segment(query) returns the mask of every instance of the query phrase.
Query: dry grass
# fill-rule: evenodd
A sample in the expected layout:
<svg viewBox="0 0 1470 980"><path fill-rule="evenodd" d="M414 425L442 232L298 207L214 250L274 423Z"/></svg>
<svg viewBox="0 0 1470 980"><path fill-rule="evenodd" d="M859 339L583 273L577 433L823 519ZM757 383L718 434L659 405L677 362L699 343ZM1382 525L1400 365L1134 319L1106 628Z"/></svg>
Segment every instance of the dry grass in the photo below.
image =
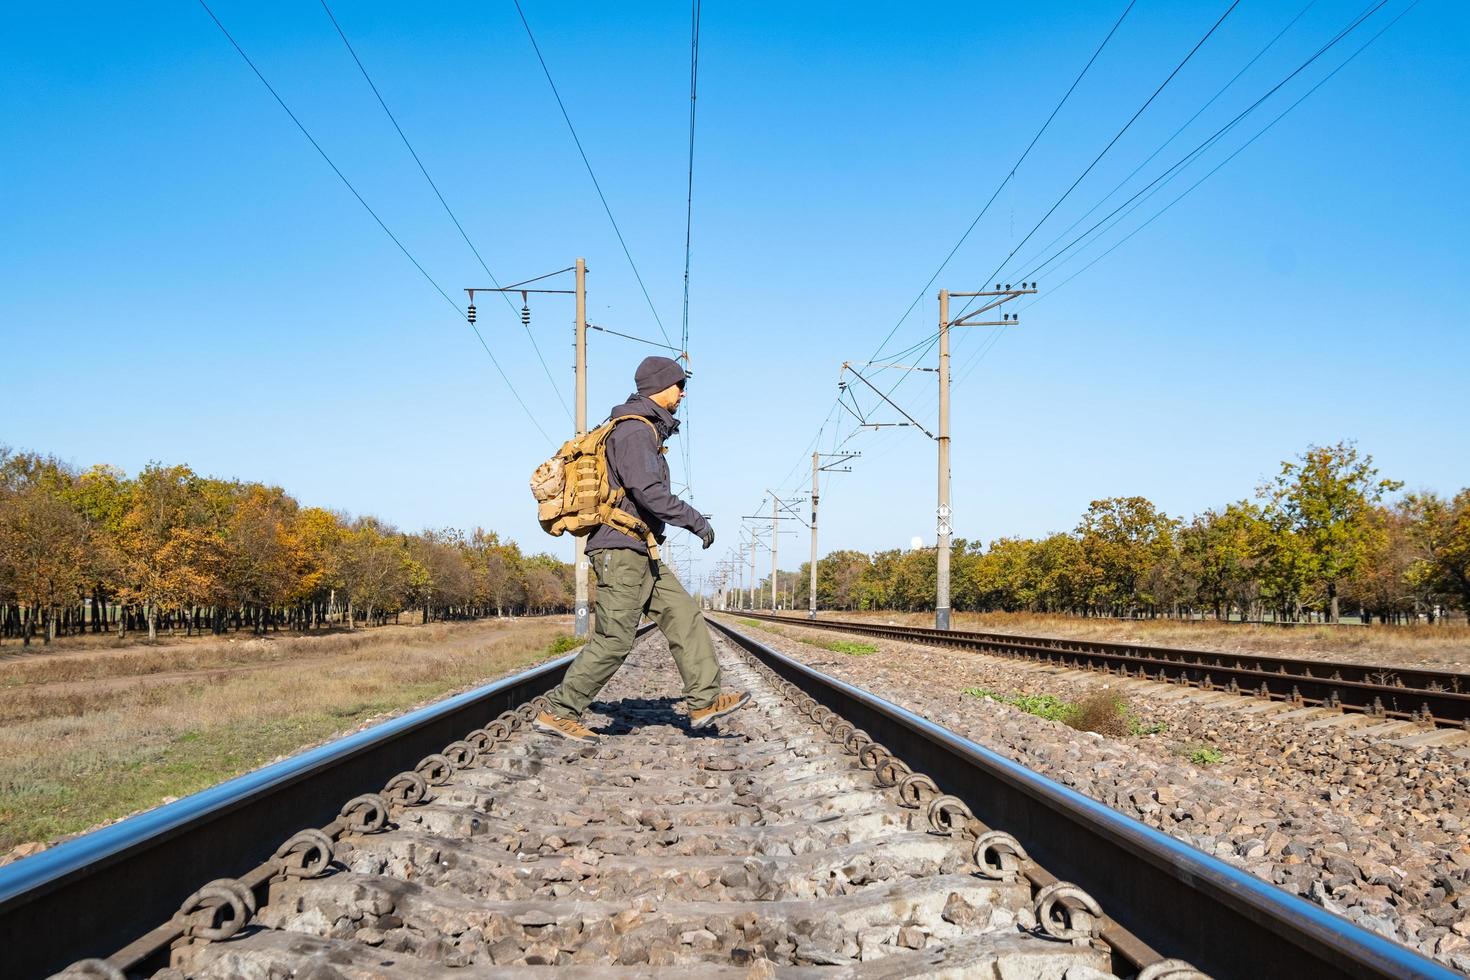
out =
<svg viewBox="0 0 1470 980"><path fill-rule="evenodd" d="M332 656L389 642L417 645L438 643L460 626L472 624L434 623L426 625L398 625L308 634L286 633L256 637L246 634L181 638L150 643L134 634L135 640L120 645L115 639L79 646L29 647L9 646L0 660L0 688L14 688L34 684L149 675L289 662L306 657ZM507 628L517 620L487 620L473 626L495 629Z"/></svg>
<svg viewBox="0 0 1470 980"><path fill-rule="evenodd" d="M1066 723L1075 729L1120 739L1132 733L1134 726L1131 706L1125 697L1103 689L1096 689L1075 703Z"/></svg>
<svg viewBox="0 0 1470 980"><path fill-rule="evenodd" d="M953 628L1031 635L1085 639L1319 659L1340 659L1352 662L1436 666L1451 669L1470 667L1470 627L1454 624L1399 626L1251 625L1162 620L1117 620L1023 613L955 613L952 620ZM823 618L889 621L905 625L933 626L933 613L861 612L826 612Z"/></svg>
<svg viewBox="0 0 1470 980"><path fill-rule="evenodd" d="M382 630L309 639L264 641L259 650L153 648L127 653L99 676L92 667L62 671L69 683L51 684L41 662L3 665L3 683L12 684L17 668L33 681L9 687L0 707L0 852L22 842L54 839L204 788L372 721L546 659L557 638L570 631L569 617L435 625L408 632ZM202 666L206 672L159 683L156 675Z"/></svg>

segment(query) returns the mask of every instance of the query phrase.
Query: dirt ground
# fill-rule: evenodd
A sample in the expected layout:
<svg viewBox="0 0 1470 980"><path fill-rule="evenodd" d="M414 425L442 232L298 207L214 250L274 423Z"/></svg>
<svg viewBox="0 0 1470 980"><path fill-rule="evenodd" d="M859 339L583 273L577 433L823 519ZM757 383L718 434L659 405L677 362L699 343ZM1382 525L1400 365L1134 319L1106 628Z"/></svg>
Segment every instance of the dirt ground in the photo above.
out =
<svg viewBox="0 0 1470 980"><path fill-rule="evenodd" d="M0 662L0 861L36 851L47 843L176 798L399 713L550 658L554 641L572 632L570 616L379 628L314 636L212 637L177 643L107 646L7 657Z"/></svg>
<svg viewBox="0 0 1470 980"><path fill-rule="evenodd" d="M1125 620L1002 612L998 613L954 613L951 626L956 629L1115 642L1129 642L1189 649L1200 649L1389 665L1420 665L1449 669L1470 668L1470 628L1461 623L1407 626L1254 625L1172 620ZM914 626L934 626L934 613L836 611L819 613L822 619L869 621Z"/></svg>

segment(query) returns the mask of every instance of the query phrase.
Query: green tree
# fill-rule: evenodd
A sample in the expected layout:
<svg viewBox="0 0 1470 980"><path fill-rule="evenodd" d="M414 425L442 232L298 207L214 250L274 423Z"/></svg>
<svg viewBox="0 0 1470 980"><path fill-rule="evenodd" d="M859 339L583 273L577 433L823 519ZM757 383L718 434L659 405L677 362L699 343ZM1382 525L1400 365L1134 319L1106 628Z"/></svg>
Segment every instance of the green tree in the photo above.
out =
<svg viewBox="0 0 1470 980"><path fill-rule="evenodd" d="M1133 615L1141 604L1152 604L1156 598L1144 591L1145 577L1157 563L1167 559L1173 551L1176 523L1144 497L1134 496L1093 500L1077 528L1084 573L1088 580L1090 604L1116 614Z"/></svg>
<svg viewBox="0 0 1470 980"><path fill-rule="evenodd" d="M1406 502L1410 520L1409 532L1424 553L1424 566L1416 571L1422 580L1456 598L1457 603L1470 621L1470 489L1463 489L1450 502L1432 493L1411 494Z"/></svg>
<svg viewBox="0 0 1470 980"><path fill-rule="evenodd" d="M1372 510L1386 494L1402 487L1402 482L1379 478L1370 455L1360 456L1353 442L1341 442L1333 446L1311 446L1294 461L1283 461L1278 477L1258 488L1258 495L1268 502L1268 518L1282 531L1294 535L1308 581L1325 591L1330 622L1339 620L1339 590L1342 582L1357 573L1376 545L1382 529L1372 520Z"/></svg>

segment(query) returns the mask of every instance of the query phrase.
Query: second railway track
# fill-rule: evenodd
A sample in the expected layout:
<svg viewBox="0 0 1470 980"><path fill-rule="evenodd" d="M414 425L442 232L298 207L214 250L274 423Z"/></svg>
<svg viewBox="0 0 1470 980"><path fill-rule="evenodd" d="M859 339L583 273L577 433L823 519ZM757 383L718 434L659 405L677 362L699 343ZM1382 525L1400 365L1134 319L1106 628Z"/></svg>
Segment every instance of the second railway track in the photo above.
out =
<svg viewBox="0 0 1470 980"><path fill-rule="evenodd" d="M608 736L594 747L565 742L530 730L534 701L489 720L373 793L346 800L338 819L290 837L270 859L236 877L202 881L169 921L137 922L128 945L70 966L61 976L337 980L492 977L533 969L549 976L955 977L1181 980L1202 976L1182 956L1217 976L1449 976L1431 962L1259 883L868 694L817 673L718 623L717 645L729 685L751 688L757 701L707 733L691 733L676 707L679 685L661 638L644 638L603 695L593 722ZM85 881L95 870L75 847L27 891L0 874L0 931L15 925L54 882ZM67 933L67 923L35 918L34 947L71 940L73 951L97 944L95 935ZM211 835L206 825L153 852L152 862L186 863ZM486 690L543 691L566 668L563 660ZM232 802L241 813L270 804L246 794ZM114 917L129 914L114 895Z"/></svg>
<svg viewBox="0 0 1470 980"><path fill-rule="evenodd" d="M1184 649L1137 644L962 630L949 630L862 621L802 618L797 616L732 610L730 614L795 626L843 631L886 639L974 650L985 653L1083 669L1104 670L1121 675L1315 706L1331 707L1386 718L1470 729L1470 675L1424 668L1299 659L1234 652Z"/></svg>

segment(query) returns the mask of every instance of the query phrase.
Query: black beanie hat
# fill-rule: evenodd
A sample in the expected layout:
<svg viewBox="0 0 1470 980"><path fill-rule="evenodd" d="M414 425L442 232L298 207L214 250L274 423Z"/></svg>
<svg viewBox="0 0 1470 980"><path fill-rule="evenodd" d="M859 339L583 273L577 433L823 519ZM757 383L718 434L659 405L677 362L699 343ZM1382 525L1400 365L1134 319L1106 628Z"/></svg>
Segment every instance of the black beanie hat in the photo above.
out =
<svg viewBox="0 0 1470 980"><path fill-rule="evenodd" d="M635 372L635 379L638 395L649 396L685 380L686 374L676 360L662 356L649 356L642 361Z"/></svg>

